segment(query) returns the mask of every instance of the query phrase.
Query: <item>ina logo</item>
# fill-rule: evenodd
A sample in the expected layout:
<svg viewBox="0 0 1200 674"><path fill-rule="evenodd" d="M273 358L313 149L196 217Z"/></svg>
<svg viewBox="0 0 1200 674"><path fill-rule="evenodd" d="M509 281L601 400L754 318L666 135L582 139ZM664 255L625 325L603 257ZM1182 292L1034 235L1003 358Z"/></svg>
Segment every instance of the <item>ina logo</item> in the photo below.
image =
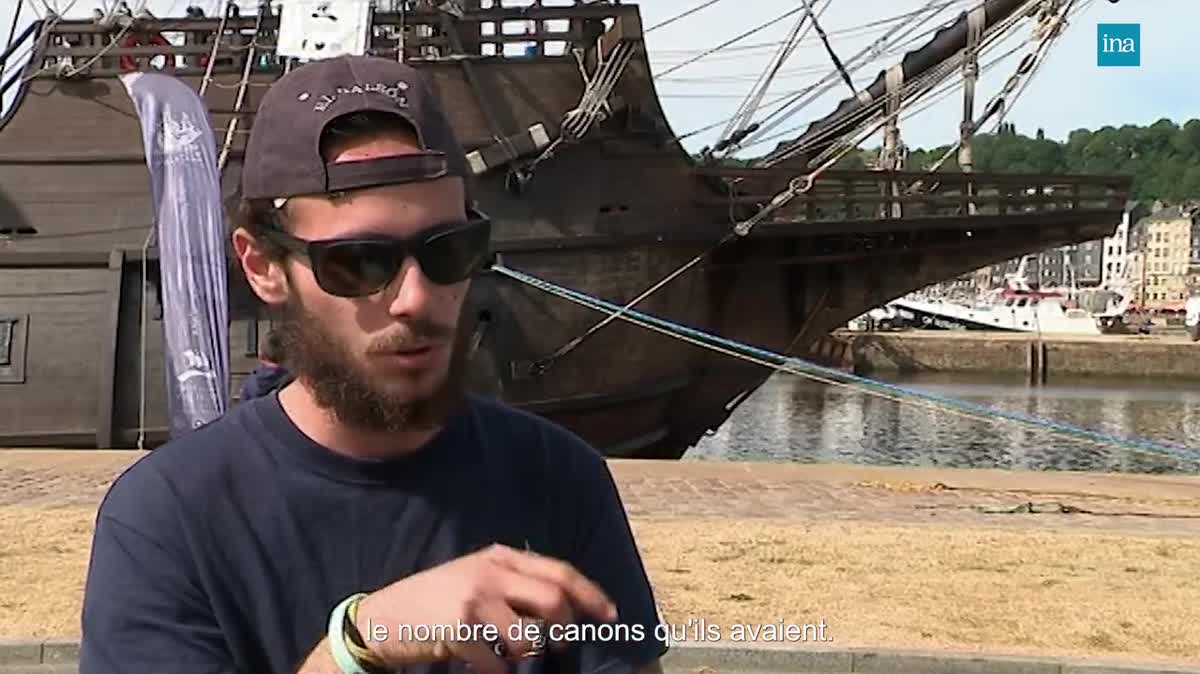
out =
<svg viewBox="0 0 1200 674"><path fill-rule="evenodd" d="M1140 24L1097 24L1097 65L1101 67L1140 67Z"/></svg>

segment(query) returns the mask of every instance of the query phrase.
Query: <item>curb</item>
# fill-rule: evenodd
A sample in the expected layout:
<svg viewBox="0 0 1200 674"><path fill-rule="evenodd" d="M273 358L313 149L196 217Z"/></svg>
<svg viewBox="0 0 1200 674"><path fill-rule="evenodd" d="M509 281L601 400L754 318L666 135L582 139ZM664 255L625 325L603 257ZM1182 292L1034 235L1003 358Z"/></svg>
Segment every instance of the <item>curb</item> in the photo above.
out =
<svg viewBox="0 0 1200 674"><path fill-rule="evenodd" d="M681 674L712 674L751 672L756 674L797 673L847 674L852 673L877 674L1200 674L1200 665L1185 668L1152 664L1138 665L1102 661L1098 659L976 655L860 648L850 649L806 649L771 647L754 648L688 644L674 644L663 658L664 671ZM0 640L0 673L33 666L63 667L78 664L80 642L64 640L32 641Z"/></svg>
<svg viewBox="0 0 1200 674"><path fill-rule="evenodd" d="M19 665L23 666L34 665L48 665L57 666L77 664L79 660L79 642L64 640L30 641L0 640L0 672L3 668Z"/></svg>
<svg viewBox="0 0 1200 674"><path fill-rule="evenodd" d="M1152 664L1134 664L1086 658L981 655L930 651L909 651L863 647L839 649L766 647L751 648L716 645L674 644L662 660L667 673L708 674L751 672L758 674L793 672L832 674L862 673L877 674L1200 674L1200 666L1184 668L1174 665Z"/></svg>

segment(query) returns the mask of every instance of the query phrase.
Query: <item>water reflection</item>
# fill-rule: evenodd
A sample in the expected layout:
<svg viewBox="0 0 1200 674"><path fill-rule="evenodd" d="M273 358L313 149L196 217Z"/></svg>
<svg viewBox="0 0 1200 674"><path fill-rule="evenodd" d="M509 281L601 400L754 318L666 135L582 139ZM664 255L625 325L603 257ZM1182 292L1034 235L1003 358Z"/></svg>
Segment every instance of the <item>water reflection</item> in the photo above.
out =
<svg viewBox="0 0 1200 674"><path fill-rule="evenodd" d="M718 432L702 441L685 456L685 460L760 460L1050 470L1073 470L1151 473L1200 473L1200 461L1095 442L1004 419L984 419L911 399L901 402L856 388L825 385L791 375L777 375L746 401ZM874 378L936 395L1064 423L1120 437L1191 447L1193 457L1200 456L1200 384L1098 379L1057 379L1043 386L1032 386L1019 377L942 374L878 376Z"/></svg>

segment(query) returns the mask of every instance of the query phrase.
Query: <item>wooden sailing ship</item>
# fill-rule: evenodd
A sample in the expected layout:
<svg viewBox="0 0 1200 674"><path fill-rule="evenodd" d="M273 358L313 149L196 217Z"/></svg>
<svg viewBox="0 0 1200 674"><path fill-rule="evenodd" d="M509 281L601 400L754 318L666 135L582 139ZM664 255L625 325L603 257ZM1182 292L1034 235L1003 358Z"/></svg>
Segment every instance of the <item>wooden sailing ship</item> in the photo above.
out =
<svg viewBox="0 0 1200 674"><path fill-rule="evenodd" d="M752 167L729 167L717 159L738 137L696 159L684 149L659 105L637 5L593 1L553 7L536 0L519 7L468 0L457 3L406 2L372 11L365 41L368 52L409 61L430 77L473 161L480 204L495 220L494 247L509 267L622 305L686 266L635 306L639 310L762 348L827 362L841 358L830 331L870 308L925 285L1030 251L1110 235L1119 223L1130 185L1125 177L990 175L969 172L970 125L964 125L959 171L900 170L896 149L898 110L961 73L971 102L978 54L991 34L1074 3L988 0L942 29L869 86ZM278 8L252 13L160 18L99 12L97 20L42 19L11 45L1 62L23 45L33 49L29 61L0 80L16 99L0 120L0 446L152 447L166 438L161 295L147 174L137 117L118 76L133 69L163 69L203 93L220 153L225 195L236 193L242 147L261 94L293 63L273 52L281 26ZM484 274L474 285L478 347L472 362L473 386L566 425L609 455L675 459L725 420L773 371L615 319L571 346L604 316L496 274ZM234 264L230 264L231 390L254 365L257 341L269 326ZM885 159L875 171L830 169L838 152L871 127L885 131Z"/></svg>

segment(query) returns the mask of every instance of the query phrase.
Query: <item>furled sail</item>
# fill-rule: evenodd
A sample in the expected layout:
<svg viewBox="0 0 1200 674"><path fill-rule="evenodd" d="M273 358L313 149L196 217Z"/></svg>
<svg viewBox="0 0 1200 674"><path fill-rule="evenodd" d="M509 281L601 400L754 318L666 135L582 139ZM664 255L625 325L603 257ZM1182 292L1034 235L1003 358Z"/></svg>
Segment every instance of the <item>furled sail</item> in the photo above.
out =
<svg viewBox="0 0 1200 674"><path fill-rule="evenodd" d="M226 410L229 386L227 271L224 247L224 223L217 158L205 102L187 84L167 75L152 73L130 73L120 77L135 106L141 124L146 160L150 175L154 225L157 230L161 272L168 406L172 438L217 419Z"/></svg>
<svg viewBox="0 0 1200 674"><path fill-rule="evenodd" d="M884 71L858 96L844 99L833 112L811 124L802 136L780 146L773 154L791 154L789 148L802 148L801 155L809 159L820 154L848 130L852 130L879 112L873 104L886 97L888 72ZM938 31L926 45L907 54L899 64L903 81L913 81L958 54L967 46L969 29L969 12L962 12L956 20ZM983 0L979 6L984 15L983 30L989 31L1027 5L1030 0Z"/></svg>

